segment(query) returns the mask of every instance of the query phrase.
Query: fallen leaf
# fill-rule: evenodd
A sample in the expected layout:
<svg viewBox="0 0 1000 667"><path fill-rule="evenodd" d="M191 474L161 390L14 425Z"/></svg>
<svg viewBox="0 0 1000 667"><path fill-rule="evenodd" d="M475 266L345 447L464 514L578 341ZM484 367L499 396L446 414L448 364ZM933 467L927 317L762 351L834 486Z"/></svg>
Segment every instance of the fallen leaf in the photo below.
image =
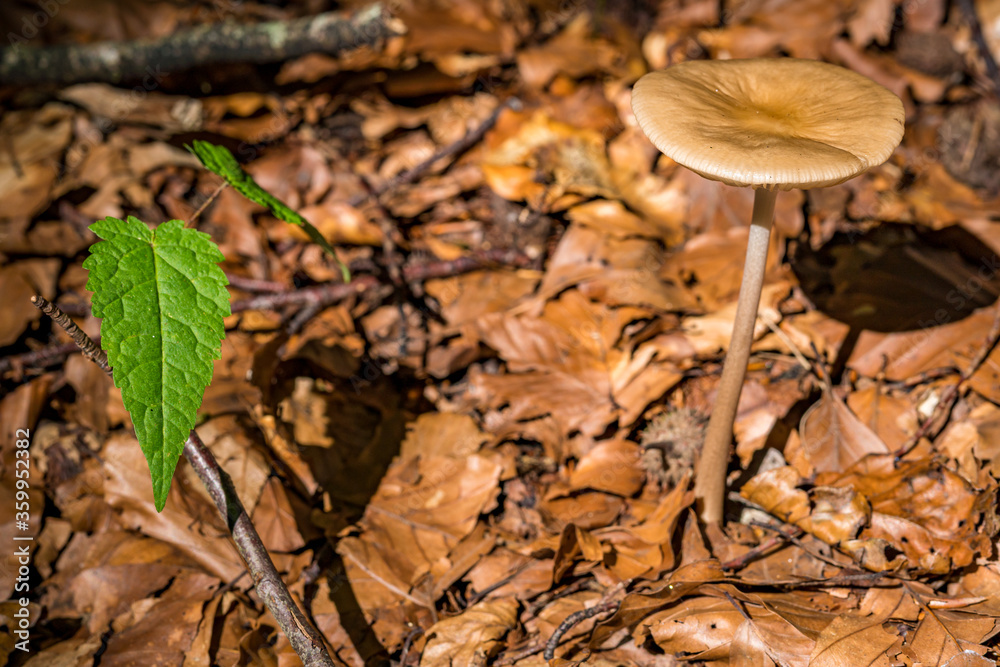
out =
<svg viewBox="0 0 1000 667"><path fill-rule="evenodd" d="M439 621L427 630L428 640L420 659L420 665L430 667L456 667L482 665L501 648L500 640L516 625L519 603L510 597L481 602L467 609L459 615Z"/></svg>

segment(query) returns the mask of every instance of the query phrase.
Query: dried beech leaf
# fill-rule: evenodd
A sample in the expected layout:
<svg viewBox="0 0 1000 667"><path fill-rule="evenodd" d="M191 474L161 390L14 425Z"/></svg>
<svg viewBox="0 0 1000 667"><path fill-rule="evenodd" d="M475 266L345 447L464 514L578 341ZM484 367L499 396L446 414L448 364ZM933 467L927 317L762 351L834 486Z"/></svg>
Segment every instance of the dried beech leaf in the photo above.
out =
<svg viewBox="0 0 1000 667"><path fill-rule="evenodd" d="M825 628L816 641L816 645L809 662L810 667L841 667L848 665L855 667L863 667L876 664L890 647L896 642L896 636L885 631L881 626L885 618L879 617L860 618L853 616L845 615L837 618Z"/></svg>
<svg viewBox="0 0 1000 667"><path fill-rule="evenodd" d="M800 427L800 432L803 448L817 472L839 472L845 470L866 455L887 453L889 449L874 433L857 418L843 402L829 391L824 391L822 397L804 414Z"/></svg>

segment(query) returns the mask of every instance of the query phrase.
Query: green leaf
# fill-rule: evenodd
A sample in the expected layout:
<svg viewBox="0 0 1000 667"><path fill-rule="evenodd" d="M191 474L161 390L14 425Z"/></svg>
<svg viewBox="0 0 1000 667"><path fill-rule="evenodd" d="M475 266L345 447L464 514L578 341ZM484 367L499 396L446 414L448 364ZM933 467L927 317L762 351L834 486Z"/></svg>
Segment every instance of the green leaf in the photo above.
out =
<svg viewBox="0 0 1000 667"><path fill-rule="evenodd" d="M93 291L92 312L101 319L101 347L106 351L116 385L121 389L124 405L130 413L138 440L150 468L156 510L162 512L175 468L213 373L213 360L221 357L221 340L225 334L223 318L230 314L227 280L217 263L225 258L207 234L183 227L182 220L170 220L151 230L139 220L131 216L125 221L110 217L93 223L89 228L104 241L94 244L83 266L89 271L87 289Z"/></svg>
<svg viewBox="0 0 1000 667"><path fill-rule="evenodd" d="M194 140L191 146L184 146L197 157L207 169L220 176L232 187L248 199L264 206L277 218L289 223L301 226L311 239L330 255L340 266L344 282L350 282L350 273L348 268L337 256L333 248L317 229L302 216L259 185L239 164L233 155L227 148L201 140Z"/></svg>

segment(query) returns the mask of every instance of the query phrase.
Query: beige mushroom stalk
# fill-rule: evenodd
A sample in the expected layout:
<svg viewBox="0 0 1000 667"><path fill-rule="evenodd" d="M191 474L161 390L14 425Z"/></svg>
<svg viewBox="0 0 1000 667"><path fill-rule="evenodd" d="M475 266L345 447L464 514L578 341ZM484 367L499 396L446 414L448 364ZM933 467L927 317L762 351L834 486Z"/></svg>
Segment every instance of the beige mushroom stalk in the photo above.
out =
<svg viewBox="0 0 1000 667"><path fill-rule="evenodd" d="M733 424L748 360L763 281L777 190L822 187L841 183L886 160L902 139L904 115L901 101L893 93L857 73L825 62L786 58L686 62L643 76L634 86L631 105L641 129L661 152L702 176L731 185L754 187L755 195L746 260L731 340L695 479L695 492L703 522L721 522Z"/></svg>

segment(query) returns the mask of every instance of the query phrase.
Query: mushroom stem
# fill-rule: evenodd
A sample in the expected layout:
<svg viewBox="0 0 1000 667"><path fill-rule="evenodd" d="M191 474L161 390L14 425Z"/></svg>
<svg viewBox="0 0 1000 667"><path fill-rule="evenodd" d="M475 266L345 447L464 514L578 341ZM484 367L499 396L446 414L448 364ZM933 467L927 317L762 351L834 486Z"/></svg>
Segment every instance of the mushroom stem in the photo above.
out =
<svg viewBox="0 0 1000 667"><path fill-rule="evenodd" d="M756 188L746 259L730 344L724 364L718 391L706 432L706 438L697 470L694 489L696 500L700 507L700 516L704 523L718 523L722 521L726 477L733 434L732 430L743 382L745 377L765 271L777 189Z"/></svg>

